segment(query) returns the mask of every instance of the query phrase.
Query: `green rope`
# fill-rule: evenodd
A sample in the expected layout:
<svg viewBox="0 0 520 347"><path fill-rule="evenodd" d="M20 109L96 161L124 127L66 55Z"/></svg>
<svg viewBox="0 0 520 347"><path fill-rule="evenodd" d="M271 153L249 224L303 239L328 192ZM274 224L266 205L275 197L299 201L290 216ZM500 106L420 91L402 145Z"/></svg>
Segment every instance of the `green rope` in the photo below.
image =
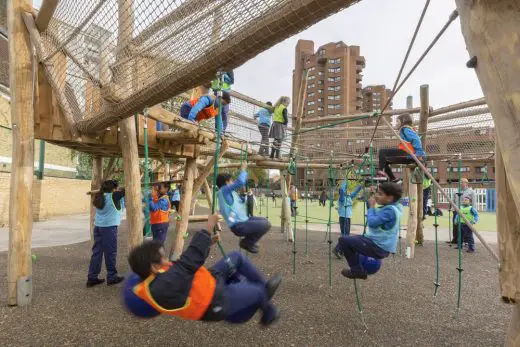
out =
<svg viewBox="0 0 520 347"><path fill-rule="evenodd" d="M296 252L297 254L296 247L296 234L297 230L296 229L297 225L296 218L296 205L294 209L293 222L293 251L292 249L293 257L293 276L296 272ZM297 179L298 175L297 170L295 170L294 179L294 186L296 190L296 187ZM296 168L296 166L297 156L295 152L294 154L294 162ZM298 199L297 194L296 192L296 197L295 204Z"/></svg>
<svg viewBox="0 0 520 347"><path fill-rule="evenodd" d="M449 236L450 247L451 247L452 235L452 206L450 206L450 208L448 210L448 220L449 224L448 228ZM451 177L452 167L451 162L448 162L448 187L451 194L452 182Z"/></svg>
<svg viewBox="0 0 520 347"><path fill-rule="evenodd" d="M458 268L457 266L458 274L458 278L457 301L457 311L458 313L460 308L461 302L461 298L462 276L462 230L461 225L462 227L462 220L460 216L458 216L458 231L457 229L458 237ZM458 194L457 192L458 199L458 203L457 201L459 212L461 207L461 198L462 194L461 189L461 180L462 176L461 174L462 160L459 154L458 167Z"/></svg>
<svg viewBox="0 0 520 347"><path fill-rule="evenodd" d="M328 242L329 248L328 253L329 257L328 261L329 269L329 287L333 286L332 285L332 250L331 227L331 220L332 210L334 198L334 190L333 171L332 160L333 154L331 151L331 155L329 169L329 181L330 189L329 208L328 225L327 223Z"/></svg>
<svg viewBox="0 0 520 347"><path fill-rule="evenodd" d="M306 163L305 173L304 178L305 176L305 255L309 254L308 253L308 200L309 196L308 191L308 184L307 180L308 168L308 159Z"/></svg>
<svg viewBox="0 0 520 347"><path fill-rule="evenodd" d="M144 153L145 157L144 162L144 190L145 194L143 194L145 200L143 205L144 205L145 224L144 229L145 233L145 237L150 237L151 235L150 212L149 201L150 188L149 165L148 137L148 129L147 122L148 110L149 109L145 108L143 113L144 117L143 135L144 139Z"/></svg>
<svg viewBox="0 0 520 347"><path fill-rule="evenodd" d="M434 218L435 238L435 247L436 269L436 275L434 283L435 288L434 289L434 299L437 295L437 293L440 286L440 273L439 260L438 237L438 228L439 226L438 221L438 217L436 212L437 208L437 189L435 184L433 184L433 190L432 188L433 196L433 202Z"/></svg>
<svg viewBox="0 0 520 347"><path fill-rule="evenodd" d="M373 113L359 116L354 118L341 121L330 123L326 125L319 126L312 128L303 130L299 132L291 134L293 135L293 136L321 129L334 127L341 124L349 123L354 122L365 119L378 116L378 115L377 111Z"/></svg>

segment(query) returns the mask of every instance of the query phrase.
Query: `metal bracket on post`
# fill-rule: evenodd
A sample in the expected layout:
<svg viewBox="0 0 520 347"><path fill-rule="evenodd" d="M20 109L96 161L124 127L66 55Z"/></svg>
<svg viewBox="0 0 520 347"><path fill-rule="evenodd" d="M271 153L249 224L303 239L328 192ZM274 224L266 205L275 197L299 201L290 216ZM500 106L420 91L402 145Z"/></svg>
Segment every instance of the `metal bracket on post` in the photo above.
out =
<svg viewBox="0 0 520 347"><path fill-rule="evenodd" d="M23 276L25 277L20 277L17 282L17 305L20 306L26 306L30 304L32 299L32 276Z"/></svg>

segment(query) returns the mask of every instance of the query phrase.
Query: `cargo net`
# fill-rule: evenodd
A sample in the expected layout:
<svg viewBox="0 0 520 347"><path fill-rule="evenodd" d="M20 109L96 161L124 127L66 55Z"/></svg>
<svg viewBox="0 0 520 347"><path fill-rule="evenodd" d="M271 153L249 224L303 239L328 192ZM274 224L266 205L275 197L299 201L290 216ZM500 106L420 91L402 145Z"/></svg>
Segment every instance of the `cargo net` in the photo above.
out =
<svg viewBox="0 0 520 347"><path fill-rule="evenodd" d="M233 69L275 44L357 1L333 0L166 0L162 1L96 0L79 1L71 0L61 0L46 31L41 33L42 47L38 54L46 69L50 69L55 81L53 87L64 92L77 128L81 131L98 131L134 113L141 112L143 108L163 102L196 86L210 83L219 69Z"/></svg>

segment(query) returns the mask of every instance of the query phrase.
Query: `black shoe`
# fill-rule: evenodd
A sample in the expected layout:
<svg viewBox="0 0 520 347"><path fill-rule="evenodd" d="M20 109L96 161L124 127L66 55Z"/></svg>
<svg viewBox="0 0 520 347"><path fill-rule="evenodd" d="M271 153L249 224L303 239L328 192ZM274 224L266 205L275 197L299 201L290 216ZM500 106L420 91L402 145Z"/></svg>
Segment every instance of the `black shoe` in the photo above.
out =
<svg viewBox="0 0 520 347"><path fill-rule="evenodd" d="M86 284L87 289L88 288L93 287L97 285L101 284L105 282L105 279L101 279L97 278L93 280L91 280L89 279Z"/></svg>
<svg viewBox="0 0 520 347"><path fill-rule="evenodd" d="M270 315L268 316L264 313L261 319L260 323L264 326L266 327L269 326L274 323L279 319L280 315L280 309L276 308L274 308L274 312Z"/></svg>
<svg viewBox="0 0 520 347"><path fill-rule="evenodd" d="M254 254L258 253L259 249L257 245L249 245L247 241L244 239L242 239L239 243L240 248L244 249L249 252Z"/></svg>
<svg viewBox="0 0 520 347"><path fill-rule="evenodd" d="M458 244L458 242L454 240L450 241L445 241L445 243L450 244Z"/></svg>
<svg viewBox="0 0 520 347"><path fill-rule="evenodd" d="M270 278L266 284L266 290L269 301L273 297L278 288L281 283L282 279L282 275L279 273L277 273Z"/></svg>
<svg viewBox="0 0 520 347"><path fill-rule="evenodd" d="M336 257L338 259L342 259L342 256L343 254L335 248L332 251L332 252Z"/></svg>
<svg viewBox="0 0 520 347"><path fill-rule="evenodd" d="M122 282L124 280L124 276L116 276L114 279L106 281L108 286L115 285Z"/></svg>
<svg viewBox="0 0 520 347"><path fill-rule="evenodd" d="M354 272L349 269L343 269L341 272L341 274L345 277L352 279L361 279L365 280L367 279L367 275L366 271L360 272Z"/></svg>

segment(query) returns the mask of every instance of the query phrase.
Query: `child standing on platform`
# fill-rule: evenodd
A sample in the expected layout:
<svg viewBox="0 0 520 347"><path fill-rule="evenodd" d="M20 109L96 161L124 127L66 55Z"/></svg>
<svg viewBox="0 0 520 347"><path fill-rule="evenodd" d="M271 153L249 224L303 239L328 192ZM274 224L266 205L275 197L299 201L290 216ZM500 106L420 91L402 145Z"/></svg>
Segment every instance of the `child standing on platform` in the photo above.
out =
<svg viewBox="0 0 520 347"><path fill-rule="evenodd" d="M89 288L104 283L106 280L98 278L102 265L102 260L104 255L107 272L107 285L113 285L122 282L125 277L119 276L116 268L117 246L117 233L121 218L121 203L125 195L125 190L116 191L118 181L108 180L102 183L101 190L94 196L93 203L96 209L94 233L94 243L92 247L92 253L88 273L88 277L86 285Z"/></svg>
<svg viewBox="0 0 520 347"><path fill-rule="evenodd" d="M242 169L236 181L233 181L231 174L225 173L218 175L216 183L219 190L217 197L218 199L220 213L221 213L231 231L237 236L242 238L239 243L240 247L252 253L258 253L258 248L257 243L261 238L265 234L270 230L271 226L270 222L266 218L260 217L248 217L245 201L242 200L236 191L245 185L247 181L247 163L243 162L241 169Z"/></svg>
<svg viewBox="0 0 520 347"><path fill-rule="evenodd" d="M458 234L458 225L461 224L461 233L463 240L464 244L467 244L467 253L475 253L475 243L473 233L468 224L457 214L455 220L457 227L456 229ZM462 201L462 205L460 209L461 214L465 216L468 221L472 224L476 224L479 219L479 215L476 209L471 205L471 201L468 197L464 197ZM458 244L454 249L458 249Z"/></svg>
<svg viewBox="0 0 520 347"><path fill-rule="evenodd" d="M171 201L172 203L175 208L176 212L179 212L180 198L180 185L179 185L174 188L171 198Z"/></svg>
<svg viewBox="0 0 520 347"><path fill-rule="evenodd" d="M341 273L345 277L353 279L367 279L367 272L360 263L359 255L361 254L371 258L382 259L388 257L391 253L395 253L399 232L400 220L402 213L402 208L398 201L402 198L402 187L395 183L386 182L380 185L374 197L370 197L368 200L369 209L367 213L368 223L368 231L365 236L359 235L349 235L340 237L339 246L349 265L350 269L343 269ZM376 203L381 206L376 208Z"/></svg>
<svg viewBox="0 0 520 347"><path fill-rule="evenodd" d="M169 224L169 212L171 207L168 195L169 188L168 184L164 183L160 183L158 186L158 192L157 199L154 199L151 195L149 199L150 217L151 230L154 240L157 240L164 244L166 240Z"/></svg>
<svg viewBox="0 0 520 347"><path fill-rule="evenodd" d="M340 230L342 236L346 236L350 234L352 213L353 200L359 193L363 187L361 184L357 187L356 187L352 193L347 192L348 182L346 178L342 183L339 189L338 209ZM342 257L342 252L338 243L333 250L333 254L339 259L343 258Z"/></svg>

